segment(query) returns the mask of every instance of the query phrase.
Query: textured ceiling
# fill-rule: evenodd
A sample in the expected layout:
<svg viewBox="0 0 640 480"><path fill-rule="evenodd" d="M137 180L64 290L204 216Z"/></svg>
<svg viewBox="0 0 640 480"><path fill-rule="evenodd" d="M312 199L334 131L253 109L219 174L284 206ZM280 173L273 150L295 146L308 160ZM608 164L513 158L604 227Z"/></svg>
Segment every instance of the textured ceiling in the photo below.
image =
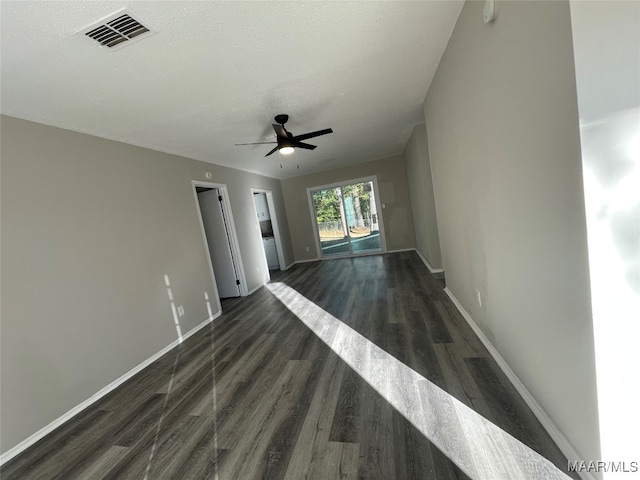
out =
<svg viewBox="0 0 640 480"><path fill-rule="evenodd" d="M0 6L1 48L1 109L4 114L279 178L283 178L401 153L414 125L423 122L421 105L463 3L457 1L303 2L182 1L178 2L1 1ZM121 49L109 50L76 32L123 8L157 33ZM237 143L263 141L274 132L270 124L278 112L291 115L286 129L296 134L332 127L335 133L307 141L318 146L315 151L298 150L287 158L277 153L265 158L272 145L233 146Z"/></svg>

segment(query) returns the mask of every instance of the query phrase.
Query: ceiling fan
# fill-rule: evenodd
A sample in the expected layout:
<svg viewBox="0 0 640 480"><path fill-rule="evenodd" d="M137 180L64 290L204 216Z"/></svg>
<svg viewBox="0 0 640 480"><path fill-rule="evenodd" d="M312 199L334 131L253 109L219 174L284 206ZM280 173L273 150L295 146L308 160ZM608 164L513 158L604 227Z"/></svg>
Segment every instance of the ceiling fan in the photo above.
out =
<svg viewBox="0 0 640 480"><path fill-rule="evenodd" d="M316 131L304 134L294 136L291 132L287 131L284 125L288 120L289 116L286 114L279 114L273 119L278 123L272 124L276 134L276 142L259 142L235 144L236 146L241 145L272 144L278 144L264 156L268 156L277 151L286 155L292 153L295 148L299 148L312 150L316 148L316 145L312 145L307 143L303 143L304 140L332 133L334 131L330 128Z"/></svg>

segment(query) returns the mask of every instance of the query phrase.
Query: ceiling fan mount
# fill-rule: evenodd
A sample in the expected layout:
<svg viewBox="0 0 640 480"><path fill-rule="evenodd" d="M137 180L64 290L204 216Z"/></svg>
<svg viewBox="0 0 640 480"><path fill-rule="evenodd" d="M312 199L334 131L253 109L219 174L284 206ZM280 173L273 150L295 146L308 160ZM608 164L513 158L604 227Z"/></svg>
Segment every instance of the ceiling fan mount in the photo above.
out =
<svg viewBox="0 0 640 480"><path fill-rule="evenodd" d="M275 116L274 119L277 123L283 126L286 124L289 118L290 117L286 114L279 114Z"/></svg>
<svg viewBox="0 0 640 480"><path fill-rule="evenodd" d="M295 148L314 150L317 146L302 142L304 140L328 134L334 131L330 128L299 135L294 135L290 132L286 130L285 125L290 117L286 114L278 114L273 118L277 123L271 124L276 134L276 142L260 142L236 144L237 145L275 144L277 145L268 153L264 156L268 156L278 151L283 154L288 154L293 152Z"/></svg>

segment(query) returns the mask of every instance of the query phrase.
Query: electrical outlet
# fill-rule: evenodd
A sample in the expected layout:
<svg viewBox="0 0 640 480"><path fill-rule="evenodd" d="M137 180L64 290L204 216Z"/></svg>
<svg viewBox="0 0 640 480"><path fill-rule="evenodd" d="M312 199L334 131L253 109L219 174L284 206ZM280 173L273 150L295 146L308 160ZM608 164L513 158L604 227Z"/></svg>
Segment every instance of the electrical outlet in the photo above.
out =
<svg viewBox="0 0 640 480"><path fill-rule="evenodd" d="M310 249L307 245L305 248L306 252L309 252L310 250Z"/></svg>
<svg viewBox="0 0 640 480"><path fill-rule="evenodd" d="M178 306L178 313L179 317L182 317L185 313L184 306L180 305L182 306Z"/></svg>
<svg viewBox="0 0 640 480"><path fill-rule="evenodd" d="M476 289L476 295L477 301L479 306L482 307L482 302L480 290Z"/></svg>

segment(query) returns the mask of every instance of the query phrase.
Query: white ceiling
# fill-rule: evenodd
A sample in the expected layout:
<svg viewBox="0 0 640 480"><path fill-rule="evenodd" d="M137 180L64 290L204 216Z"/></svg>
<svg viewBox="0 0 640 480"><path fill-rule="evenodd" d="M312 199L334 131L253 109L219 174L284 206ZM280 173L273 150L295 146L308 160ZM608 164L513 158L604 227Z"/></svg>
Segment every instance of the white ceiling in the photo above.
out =
<svg viewBox="0 0 640 480"><path fill-rule="evenodd" d="M4 114L278 178L284 178L401 153L414 125L423 122L422 102L463 4L458 1L295 2L189 1L138 2L124 1L4 1L0 2L1 52L1 109ZM77 31L123 8L157 33L118 50L108 50ZM264 141L273 131L271 123L278 112L291 115L287 127L294 135L331 127L335 133L307 141L318 146L315 151L298 150L287 158L277 153L265 158L272 145L233 146L237 143Z"/></svg>

